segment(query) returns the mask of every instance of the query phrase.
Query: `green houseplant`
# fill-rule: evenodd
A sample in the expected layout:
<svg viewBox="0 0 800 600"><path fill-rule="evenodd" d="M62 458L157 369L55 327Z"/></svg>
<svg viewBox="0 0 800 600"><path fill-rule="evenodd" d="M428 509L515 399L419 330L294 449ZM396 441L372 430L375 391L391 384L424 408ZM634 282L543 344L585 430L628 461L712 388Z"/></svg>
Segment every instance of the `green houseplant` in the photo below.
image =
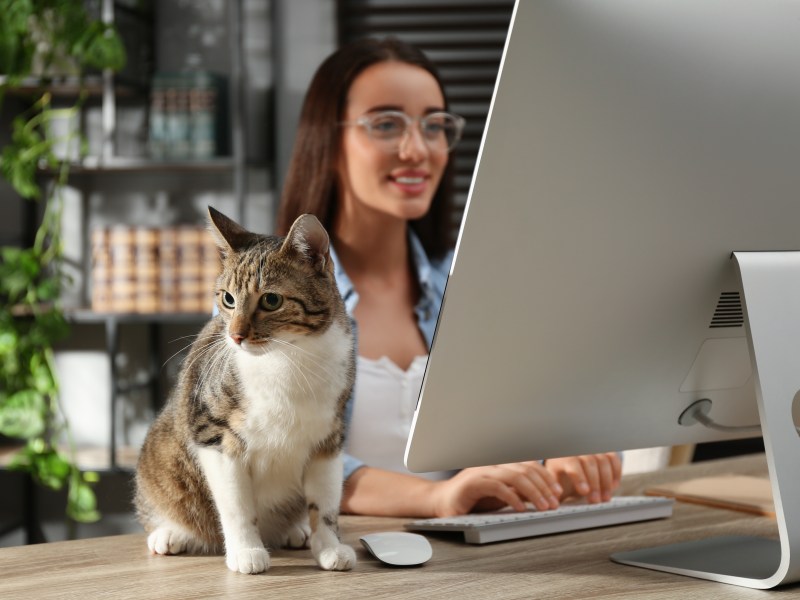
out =
<svg viewBox="0 0 800 600"><path fill-rule="evenodd" d="M29 472L38 483L54 489L68 488L67 515L75 521L88 522L99 519L92 485L98 475L79 471L72 451L62 452L58 445L66 440L72 449L68 424L58 404L58 384L54 367L53 344L68 334L68 326L58 300L65 278L62 268L61 215L61 192L68 179L70 163L53 150L62 141L47 135L48 125L58 114L53 109L50 88L54 79L67 76L78 82L74 106L67 109L77 111L85 100L84 74L87 69L119 69L124 65L126 52L114 28L89 14L83 0L0 0L0 111L5 103L6 95L34 77L38 83L30 105L12 120L11 142L4 146L0 160L0 171L16 191L27 200L44 202L44 212L32 248L0 247L0 427L0 435L25 440L25 447L13 457L10 467ZM44 200L36 174L45 166L56 174Z"/></svg>

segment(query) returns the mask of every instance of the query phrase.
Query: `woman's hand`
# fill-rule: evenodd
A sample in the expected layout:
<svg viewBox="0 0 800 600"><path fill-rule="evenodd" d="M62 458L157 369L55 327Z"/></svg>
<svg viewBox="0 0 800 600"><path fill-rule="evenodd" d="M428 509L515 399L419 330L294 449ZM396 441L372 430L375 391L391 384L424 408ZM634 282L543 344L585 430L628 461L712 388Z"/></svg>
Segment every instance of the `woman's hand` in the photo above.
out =
<svg viewBox="0 0 800 600"><path fill-rule="evenodd" d="M591 504L610 500L613 492L619 485L621 474L621 461L617 453L607 453L546 460L545 465L535 462L516 463L464 469L447 481L438 482L433 488L432 497L435 516L443 517L497 509L509 506L518 511L526 510L526 503L532 503L539 511L557 508L561 500L573 497L586 497Z"/></svg>
<svg viewBox="0 0 800 600"><path fill-rule="evenodd" d="M621 475L622 465L618 453L607 453L552 459L545 460L545 468L561 485L564 491L562 499L572 497L585 497L589 503L597 503L607 501L611 499L613 491L619 486Z"/></svg>
<svg viewBox="0 0 800 600"><path fill-rule="evenodd" d="M529 502L541 510L556 508L564 491L558 481L556 476L538 462L526 462L492 466L468 468L461 471L449 480L439 482L433 487L432 498L435 516L444 517L489 510L496 510L509 505L516 510L521 511L526 509L525 503Z"/></svg>

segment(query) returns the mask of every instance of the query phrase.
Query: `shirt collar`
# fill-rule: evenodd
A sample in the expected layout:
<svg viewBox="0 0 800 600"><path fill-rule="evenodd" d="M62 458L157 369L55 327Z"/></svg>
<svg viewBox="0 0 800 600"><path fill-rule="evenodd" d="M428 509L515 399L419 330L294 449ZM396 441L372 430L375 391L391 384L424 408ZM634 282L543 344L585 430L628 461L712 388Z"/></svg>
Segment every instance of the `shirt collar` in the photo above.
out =
<svg viewBox="0 0 800 600"><path fill-rule="evenodd" d="M420 240L414 232L409 227L409 242L412 260L416 268L417 275L423 297L430 299L433 292L433 288L431 280L432 276L432 270L431 263Z"/></svg>
<svg viewBox="0 0 800 600"><path fill-rule="evenodd" d="M408 234L411 257L415 267L422 294L421 300L432 300L434 293L432 282L432 266L421 242L415 233L409 227ZM329 248L331 258L334 262L334 273L338 288L347 309L351 314L358 302L358 295L350 279L338 258L332 243Z"/></svg>
<svg viewBox="0 0 800 600"><path fill-rule="evenodd" d="M329 247L330 257L334 264L334 274L339 292L345 304L345 309L351 315L358 301L358 295L350 279L339 260L332 243Z"/></svg>

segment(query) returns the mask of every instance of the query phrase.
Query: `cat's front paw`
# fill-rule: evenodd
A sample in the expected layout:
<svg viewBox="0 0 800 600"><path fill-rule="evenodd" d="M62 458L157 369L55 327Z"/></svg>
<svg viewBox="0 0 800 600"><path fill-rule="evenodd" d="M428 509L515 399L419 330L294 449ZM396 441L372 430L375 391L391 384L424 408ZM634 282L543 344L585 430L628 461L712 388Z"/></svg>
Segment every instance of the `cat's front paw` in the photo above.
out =
<svg viewBox="0 0 800 600"><path fill-rule="evenodd" d="M149 534L147 541L148 547L153 554L168 555L179 554L185 552L190 541L187 535L174 529L166 527L159 527Z"/></svg>
<svg viewBox="0 0 800 600"><path fill-rule="evenodd" d="M354 551L349 545L339 544L337 546L323 549L317 557L317 561L320 567L325 570L343 571L350 570L356 565L356 555Z"/></svg>
<svg viewBox="0 0 800 600"><path fill-rule="evenodd" d="M231 571L247 574L256 574L266 571L270 565L270 558L267 550L263 548L246 548L229 552L226 555L226 565Z"/></svg>
<svg viewBox="0 0 800 600"><path fill-rule="evenodd" d="M287 537L284 546L294 549L301 549L309 547L309 541L311 534L310 527L306 524L297 523L291 526L287 534Z"/></svg>

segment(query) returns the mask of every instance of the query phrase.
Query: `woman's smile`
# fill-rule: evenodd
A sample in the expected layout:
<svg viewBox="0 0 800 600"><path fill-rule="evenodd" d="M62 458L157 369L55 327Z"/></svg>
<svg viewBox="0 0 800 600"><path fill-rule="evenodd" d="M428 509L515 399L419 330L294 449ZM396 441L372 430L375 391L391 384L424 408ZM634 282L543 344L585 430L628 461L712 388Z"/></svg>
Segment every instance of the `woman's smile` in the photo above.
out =
<svg viewBox="0 0 800 600"><path fill-rule="evenodd" d="M429 186L430 175L427 171L419 170L403 170L394 172L389 174L388 179L395 187L405 194L415 196L426 192Z"/></svg>

